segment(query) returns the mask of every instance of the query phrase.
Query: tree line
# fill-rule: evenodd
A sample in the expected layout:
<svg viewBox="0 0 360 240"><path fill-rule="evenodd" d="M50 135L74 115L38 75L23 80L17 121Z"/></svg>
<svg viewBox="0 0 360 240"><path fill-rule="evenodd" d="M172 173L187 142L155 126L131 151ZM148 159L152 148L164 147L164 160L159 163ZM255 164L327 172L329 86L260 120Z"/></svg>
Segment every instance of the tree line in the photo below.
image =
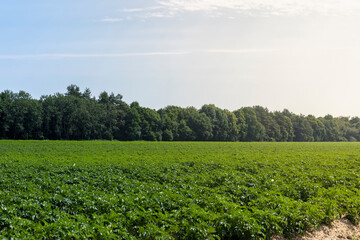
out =
<svg viewBox="0 0 360 240"><path fill-rule="evenodd" d="M61 140L111 140L134 141L138 140L155 141L276 141L281 142L346 141L360 141L360 117L335 117L328 115L321 117L298 115L286 110L272 112L262 106L244 107L234 111L219 108L211 104L205 105L198 109L191 107L184 108L176 106L170 106L157 110L140 106L136 101L129 105L122 100L122 95L118 94L103 92L97 97L93 97L89 88L82 92L77 85L69 85L65 94L44 95L39 99L33 99L30 94L23 91L17 93L7 90L0 93L0 139L38 139Z"/></svg>

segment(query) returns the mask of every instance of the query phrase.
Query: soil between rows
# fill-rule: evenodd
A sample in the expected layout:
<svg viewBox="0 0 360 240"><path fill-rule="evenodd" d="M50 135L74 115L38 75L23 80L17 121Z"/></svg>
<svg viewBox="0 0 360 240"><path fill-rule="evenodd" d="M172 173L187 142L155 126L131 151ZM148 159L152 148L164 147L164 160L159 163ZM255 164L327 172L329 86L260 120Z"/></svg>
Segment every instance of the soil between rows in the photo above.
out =
<svg viewBox="0 0 360 240"><path fill-rule="evenodd" d="M333 221L332 226L322 226L319 228L311 232L309 232L303 236L299 236L293 239L296 240L342 240L346 239L353 240L359 240L360 238L360 224L356 226L353 225L349 220L345 219L342 219ZM285 238L281 237L275 237L271 240L285 240Z"/></svg>

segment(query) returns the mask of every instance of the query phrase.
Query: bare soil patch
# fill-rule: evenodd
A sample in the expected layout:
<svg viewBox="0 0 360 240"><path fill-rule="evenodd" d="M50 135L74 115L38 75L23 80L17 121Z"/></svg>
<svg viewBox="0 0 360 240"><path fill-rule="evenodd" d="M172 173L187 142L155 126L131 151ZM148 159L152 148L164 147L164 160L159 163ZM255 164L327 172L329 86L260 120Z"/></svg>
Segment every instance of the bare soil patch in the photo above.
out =
<svg viewBox="0 0 360 240"><path fill-rule="evenodd" d="M355 226L346 219L341 219L339 220L335 220L332 224L331 226L322 226L319 228L311 232L309 232L304 236L299 236L293 239L298 240L343 240L347 239L352 240L360 240L360 225ZM273 240L285 240L285 238L279 237L274 237Z"/></svg>

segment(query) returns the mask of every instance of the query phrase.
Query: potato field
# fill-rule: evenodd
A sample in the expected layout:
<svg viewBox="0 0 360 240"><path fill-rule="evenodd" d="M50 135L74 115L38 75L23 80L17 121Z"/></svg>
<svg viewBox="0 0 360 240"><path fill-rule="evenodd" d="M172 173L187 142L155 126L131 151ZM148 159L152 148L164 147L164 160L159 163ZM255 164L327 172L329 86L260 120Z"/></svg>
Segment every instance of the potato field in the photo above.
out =
<svg viewBox="0 0 360 240"><path fill-rule="evenodd" d="M85 142L58 141L0 141L0 238L9 239L206 239L270 239L274 235L290 238L323 224L330 224L334 219L345 217L355 224L359 222L360 206L360 143L232 143L204 142L108 142L101 141Z"/></svg>

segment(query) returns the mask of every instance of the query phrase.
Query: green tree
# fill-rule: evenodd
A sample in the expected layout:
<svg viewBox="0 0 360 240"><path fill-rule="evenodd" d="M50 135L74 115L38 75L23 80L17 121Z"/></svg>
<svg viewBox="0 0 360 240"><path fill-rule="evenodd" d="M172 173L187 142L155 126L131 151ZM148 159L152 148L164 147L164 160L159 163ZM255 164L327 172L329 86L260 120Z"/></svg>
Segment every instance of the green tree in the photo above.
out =
<svg viewBox="0 0 360 240"><path fill-rule="evenodd" d="M313 132L313 130L308 120L302 115L293 115L291 119L294 131L294 141L299 142L310 142L314 141Z"/></svg>
<svg viewBox="0 0 360 240"><path fill-rule="evenodd" d="M60 93L55 95L43 96L39 99L42 105L43 113L42 127L44 136L45 139L58 140L62 139L62 129L63 115L60 102L61 102L63 97Z"/></svg>
<svg viewBox="0 0 360 240"><path fill-rule="evenodd" d="M265 136L265 129L264 127L257 119L256 113L254 109L250 107L245 107L241 109L243 111L247 128L246 131L247 135L246 133L245 141L263 141Z"/></svg>
<svg viewBox="0 0 360 240"><path fill-rule="evenodd" d="M248 126L247 126L245 117L244 113L242 109L239 109L233 112L236 118L236 125L238 134L237 139L239 141L245 141L246 139L247 134L247 130Z"/></svg>
<svg viewBox="0 0 360 240"><path fill-rule="evenodd" d="M278 112L274 112L273 117L275 121L276 121L279 127L280 131L280 139L277 139L277 141L287 142L288 141L292 141L294 137L294 132L292 123L290 118L284 114L280 112L276 111Z"/></svg>
<svg viewBox="0 0 360 240"><path fill-rule="evenodd" d="M109 94L105 91L100 93L97 101L99 105L97 112L99 124L99 126L102 130L101 138L106 139L112 140L113 139L124 140L125 136L124 130L125 120L126 115L129 110L129 106L124 102L122 100L122 95L118 94L116 95L113 93Z"/></svg>
<svg viewBox="0 0 360 240"><path fill-rule="evenodd" d="M268 109L260 106L254 106L254 110L256 114L257 120L263 125L265 129L264 140L267 141L281 141L282 138L281 133L280 127L274 118L272 113L270 113Z"/></svg>
<svg viewBox="0 0 360 240"><path fill-rule="evenodd" d="M168 106L164 108L159 110L158 112L161 118L161 124L162 132L166 132L167 136L166 137L162 139L168 141L170 136L172 136L171 140L180 141L179 126L181 120L184 119L183 109L181 107L175 106Z"/></svg>
<svg viewBox="0 0 360 240"><path fill-rule="evenodd" d="M181 115L185 118L182 120L185 120L187 125L193 132L195 136L194 140L201 141L206 141L211 140L212 136L212 129L211 122L208 116L204 113L200 113L196 108L192 107L187 107L189 108L183 109L183 114Z"/></svg>
<svg viewBox="0 0 360 240"><path fill-rule="evenodd" d="M227 110L224 110L219 108L212 104L208 104L210 105L205 105L200 109L200 113L203 113L210 119L212 128L212 136L213 134L212 140L217 141L235 141L237 137L238 133L235 115Z"/></svg>
<svg viewBox="0 0 360 240"><path fill-rule="evenodd" d="M23 91L21 91L18 93L14 93L10 91L5 91L1 93L2 105L2 131L3 137L11 139L42 139L43 135L42 134L41 124L42 112L41 106L37 100L31 98L30 94Z"/></svg>
<svg viewBox="0 0 360 240"><path fill-rule="evenodd" d="M82 92L81 94L80 89L77 85L71 84L73 85L69 85L67 88L67 93L65 95L67 96L80 97L78 98L82 97Z"/></svg>
<svg viewBox="0 0 360 240"><path fill-rule="evenodd" d="M162 135L161 128L161 118L158 112L150 108L138 107L137 111L138 110L140 118L141 138L143 140L154 141L161 140Z"/></svg>
<svg viewBox="0 0 360 240"><path fill-rule="evenodd" d="M314 141L318 142L320 141L324 141L326 137L325 134L325 127L323 123L323 122L316 118L312 115L308 115L306 118L306 119L309 123L311 126L313 130L313 135Z"/></svg>
<svg viewBox="0 0 360 240"><path fill-rule="evenodd" d="M195 134L187 125L185 120L184 119L180 121L178 130L179 136L178 140L183 141L194 141L196 138Z"/></svg>
<svg viewBox="0 0 360 240"><path fill-rule="evenodd" d="M325 137L324 141L338 141L339 139L339 127L336 121L333 117L332 115L327 115L324 117L318 119L324 124L325 128Z"/></svg>
<svg viewBox="0 0 360 240"><path fill-rule="evenodd" d="M140 115L138 112L139 105L137 102L133 102L130 106L130 109L126 116L125 123L125 140L131 140L129 141L140 140L141 138L141 125L140 127L141 122Z"/></svg>

